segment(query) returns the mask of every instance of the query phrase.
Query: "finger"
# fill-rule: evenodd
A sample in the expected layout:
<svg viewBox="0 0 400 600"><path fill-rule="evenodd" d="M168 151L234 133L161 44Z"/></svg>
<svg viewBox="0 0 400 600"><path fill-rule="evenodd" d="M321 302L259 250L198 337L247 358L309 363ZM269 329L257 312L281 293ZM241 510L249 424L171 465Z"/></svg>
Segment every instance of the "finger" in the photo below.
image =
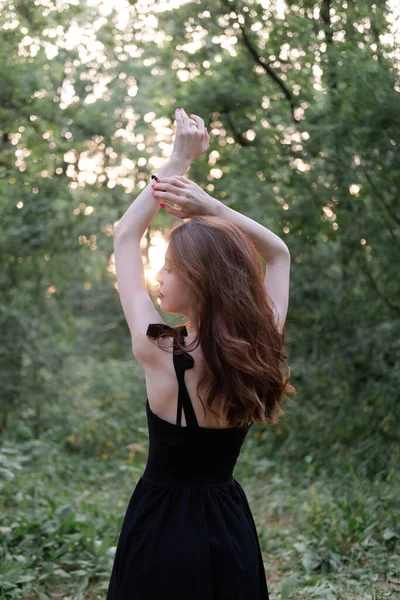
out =
<svg viewBox="0 0 400 600"><path fill-rule="evenodd" d="M172 215L182 219L187 218L188 218L185 214L183 209L178 209L171 207L168 203L164 202L164 207L163 207L165 211Z"/></svg>
<svg viewBox="0 0 400 600"><path fill-rule="evenodd" d="M181 206L182 197L171 191L157 190L152 190L155 192L154 196L157 200L162 201L167 200L176 204L178 204L178 206Z"/></svg>
<svg viewBox="0 0 400 600"><path fill-rule="evenodd" d="M177 128L182 126L182 115L180 110L178 108L175 112L176 121L177 125Z"/></svg>
<svg viewBox="0 0 400 600"><path fill-rule="evenodd" d="M189 118L186 113L184 109L182 108L183 109L179 111L181 116L183 126L189 128L190 126L190 122Z"/></svg>
<svg viewBox="0 0 400 600"><path fill-rule="evenodd" d="M192 113L191 115L190 113L190 117L194 119L198 124L199 122L204 125L204 120L200 117L197 115Z"/></svg>
<svg viewBox="0 0 400 600"><path fill-rule="evenodd" d="M191 114L190 117L197 123L198 131L203 135L205 130L204 125L204 120L200 117L194 114Z"/></svg>
<svg viewBox="0 0 400 600"><path fill-rule="evenodd" d="M174 178L177 182L178 183L179 181L179 187L181 187L185 188L187 185L191 183L191 180L187 178L184 176L174 176Z"/></svg>
<svg viewBox="0 0 400 600"><path fill-rule="evenodd" d="M186 184L176 177L168 177L170 178L163 177L162 180L154 183L153 189L157 189L163 191L164 189L177 188L184 188Z"/></svg>
<svg viewBox="0 0 400 600"><path fill-rule="evenodd" d="M153 189L158 189L162 191L164 189L163 184L165 183L169 183L173 185L177 188L184 189L187 185L191 183L191 180L190 180L184 176L172 176L168 177L163 175L162 180L158 181L159 182L154 181L154 185Z"/></svg>

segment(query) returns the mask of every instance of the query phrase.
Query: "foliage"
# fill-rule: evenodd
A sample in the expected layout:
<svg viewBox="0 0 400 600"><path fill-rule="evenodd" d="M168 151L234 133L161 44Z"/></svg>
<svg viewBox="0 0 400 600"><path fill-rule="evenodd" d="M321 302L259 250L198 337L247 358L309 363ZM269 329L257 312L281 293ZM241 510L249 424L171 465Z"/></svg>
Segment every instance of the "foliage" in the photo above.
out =
<svg viewBox="0 0 400 600"><path fill-rule="evenodd" d="M147 447L140 432L133 431L131 435L132 446L143 442L143 449L133 454L125 440L115 440L121 456L92 456L69 445L64 447L46 435L40 439L5 443L0 450L0 490L3 508L0 518L0 598L16 600L27 598L53 598L62 594L64 598L100 598L105 596L123 515L136 482L143 471ZM283 600L316 598L363 600L393 596L399 591L398 580L400 531L397 518L397 500L400 487L398 473L394 474L390 487L381 481L372 482L354 471L343 476L338 462L338 470L315 474L306 461L299 461L297 468L292 468L277 454L271 458L255 458L255 437L248 439L237 465L235 477L245 489L256 523L271 596ZM142 398L139 393L135 398L134 413Z"/></svg>
<svg viewBox="0 0 400 600"><path fill-rule="evenodd" d="M389 2L314 0L261 3L244 0L190 3L174 8L131 1L113 10L111 2L0 0L0 372L0 432L4 441L0 469L4 482L1 493L0 599L51 596L52 586L64 593L64 582L73 598L103 596L119 525L116 521L134 484L128 476L122 493L119 472L138 475L146 458L145 384L131 353L129 333L119 302L112 262L112 228L154 171L157 158L170 156L174 108L180 105L204 118L212 139L208 155L191 166L189 175L213 196L283 236L292 256L290 307L287 319L288 358L297 395L278 426L251 431L238 466L253 495L272 591L284 598L375 599L399 590L395 578L399 530L393 506L398 493L399 433L397 421L400 381L399 228L398 191L400 183L399 43L392 37L394 10ZM172 226L171 217L160 213L148 233Z"/></svg>

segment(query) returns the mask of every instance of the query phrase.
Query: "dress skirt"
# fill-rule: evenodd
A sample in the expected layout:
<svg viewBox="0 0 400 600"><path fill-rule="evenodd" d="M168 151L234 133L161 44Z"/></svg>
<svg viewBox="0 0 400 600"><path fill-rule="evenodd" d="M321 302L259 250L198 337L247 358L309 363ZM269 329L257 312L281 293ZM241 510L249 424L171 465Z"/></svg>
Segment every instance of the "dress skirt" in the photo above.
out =
<svg viewBox="0 0 400 600"><path fill-rule="evenodd" d="M119 538L106 600L268 600L269 596L263 562L255 524L244 490L235 478L228 483L187 485L161 483L147 480L141 476L128 504Z"/></svg>

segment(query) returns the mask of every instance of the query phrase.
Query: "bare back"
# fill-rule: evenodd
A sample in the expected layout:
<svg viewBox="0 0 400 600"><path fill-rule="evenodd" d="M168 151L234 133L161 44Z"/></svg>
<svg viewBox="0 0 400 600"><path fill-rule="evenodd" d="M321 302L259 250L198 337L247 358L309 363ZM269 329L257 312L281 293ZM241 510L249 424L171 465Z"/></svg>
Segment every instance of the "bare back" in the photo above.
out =
<svg viewBox="0 0 400 600"><path fill-rule="evenodd" d="M143 367L145 374L148 400L152 412L169 423L176 423L177 404L179 388L173 361L173 338L165 337L162 343L164 350L156 347L154 351L159 353L161 368L147 364ZM200 390L200 398L197 394L197 386L202 375L205 360L200 346L192 352L188 352L194 361L194 367L185 371L184 380L199 426L206 428L224 429L230 428L224 416L221 423L206 405L206 415L200 399L205 397ZM217 414L221 416L221 405L214 401L212 408ZM186 346L193 341L189 335L184 342ZM182 426L186 427L186 417L182 412Z"/></svg>

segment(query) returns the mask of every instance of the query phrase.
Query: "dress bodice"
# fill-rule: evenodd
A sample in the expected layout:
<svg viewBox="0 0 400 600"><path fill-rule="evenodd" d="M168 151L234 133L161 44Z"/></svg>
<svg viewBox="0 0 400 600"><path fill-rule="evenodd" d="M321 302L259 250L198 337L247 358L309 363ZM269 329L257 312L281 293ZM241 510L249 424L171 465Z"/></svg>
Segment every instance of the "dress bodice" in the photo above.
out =
<svg viewBox="0 0 400 600"><path fill-rule="evenodd" d="M173 355L174 366L179 386L176 423L171 423L152 412L148 399L146 405L149 434L149 453L144 477L161 481L178 482L186 481L213 482L230 481L233 477L233 471L243 443L249 428L212 428L199 426L193 406L184 381L184 374L186 370L194 367L194 359L189 353ZM172 331L172 327L162 323L155 323L148 326L147 335L157 337L160 331ZM187 330L185 326L179 326L180 342L184 345L184 339L187 335ZM182 427L181 422L182 409L184 410L187 425Z"/></svg>

